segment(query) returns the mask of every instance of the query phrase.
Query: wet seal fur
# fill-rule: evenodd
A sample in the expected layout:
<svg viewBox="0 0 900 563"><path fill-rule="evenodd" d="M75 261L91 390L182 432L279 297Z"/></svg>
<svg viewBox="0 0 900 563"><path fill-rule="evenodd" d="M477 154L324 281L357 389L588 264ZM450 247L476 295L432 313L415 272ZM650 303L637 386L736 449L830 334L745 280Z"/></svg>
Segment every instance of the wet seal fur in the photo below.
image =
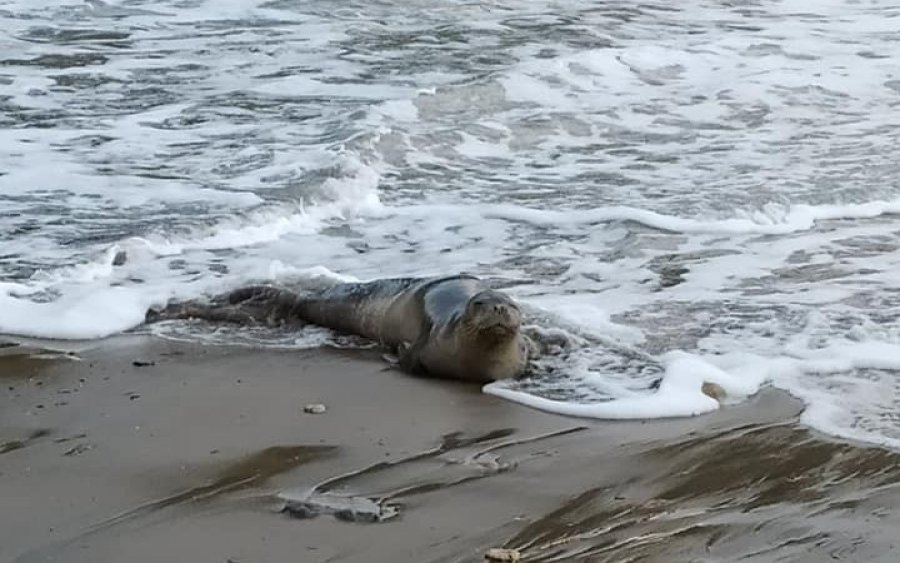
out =
<svg viewBox="0 0 900 563"><path fill-rule="evenodd" d="M195 318L251 324L281 325L299 323L310 323L375 340L396 353L400 368L410 373L482 383L523 375L530 359L540 353L540 346L522 330L523 315L521 309L508 295L490 288L487 283L473 276L456 275L447 277L386 279L362 283L345 283L302 294L271 286L252 286L239 289L204 304L193 302L171 305L161 310L150 310L146 322L177 318Z"/></svg>

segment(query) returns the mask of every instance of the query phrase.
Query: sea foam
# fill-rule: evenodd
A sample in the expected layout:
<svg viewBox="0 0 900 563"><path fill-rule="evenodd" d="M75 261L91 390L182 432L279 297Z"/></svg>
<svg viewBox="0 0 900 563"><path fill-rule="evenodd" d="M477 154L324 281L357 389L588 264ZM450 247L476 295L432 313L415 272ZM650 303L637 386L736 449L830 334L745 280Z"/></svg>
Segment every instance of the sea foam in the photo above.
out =
<svg viewBox="0 0 900 563"><path fill-rule="evenodd" d="M636 419L693 416L713 411L720 407L719 401L703 392L703 385L709 383L719 385L725 391L725 399L736 402L756 392L766 379L748 374L740 377L723 370L695 355L677 351L663 357L665 368L664 375L655 390L649 390L642 394L598 402L588 403L554 400L515 390L502 382L489 384L484 387L484 392L539 409L565 415L602 419Z"/></svg>

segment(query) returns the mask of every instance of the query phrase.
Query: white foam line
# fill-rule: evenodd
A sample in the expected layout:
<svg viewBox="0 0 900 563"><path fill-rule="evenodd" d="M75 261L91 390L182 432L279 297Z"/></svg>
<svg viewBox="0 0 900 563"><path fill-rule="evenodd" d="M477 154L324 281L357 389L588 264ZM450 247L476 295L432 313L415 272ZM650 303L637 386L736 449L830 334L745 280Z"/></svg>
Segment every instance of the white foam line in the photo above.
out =
<svg viewBox="0 0 900 563"><path fill-rule="evenodd" d="M276 241L287 235L294 234L314 234L321 230L330 220L380 213L381 205L373 194L361 201L349 202L342 201L312 206L308 208L298 207L295 212L284 215L284 210L279 208L269 209L258 212L245 222L232 221L211 227L206 235L178 240L138 237L134 237L129 241L142 244L158 256L173 256L192 250L236 249Z"/></svg>
<svg viewBox="0 0 900 563"><path fill-rule="evenodd" d="M375 216L383 214L383 205L379 198L377 189L380 177L373 169L361 163L347 159L342 165L351 168L353 174L342 179L330 179L322 186L335 196L334 200L308 205L299 205L286 208L282 206L258 209L239 220L230 219L208 228L205 233L193 233L186 238L179 240L135 237L130 241L142 244L159 256L178 255L190 250L235 249L275 241L289 234L314 234L323 228L329 221L370 215Z"/></svg>
<svg viewBox="0 0 900 563"><path fill-rule="evenodd" d="M482 390L486 393L537 409L563 415L587 418L619 420L662 418L694 416L716 410L720 407L717 401L698 392L669 393L656 393L645 397L621 399L595 403L575 403L544 398L491 383Z"/></svg>
<svg viewBox="0 0 900 563"><path fill-rule="evenodd" d="M522 220L539 224L584 224L628 220L662 230L685 233L769 234L785 234L812 229L817 221L835 219L871 218L883 215L900 213L900 199L890 202L878 201L859 204L813 206L803 204L794 206L779 221L760 214L753 219L739 218L707 221L670 216L647 210L627 207L613 207L588 210L556 211L537 210L515 206L499 205L487 211L487 215L505 219Z"/></svg>
<svg viewBox="0 0 900 563"><path fill-rule="evenodd" d="M706 361L698 356L679 351L666 354L661 360L666 364L666 372L657 390L650 394L592 403L575 403L544 398L509 388L502 382L488 384L482 389L486 393L541 410L569 416L603 419L649 419L694 416L717 410L721 403L703 393L702 386L707 382L720 385L730 400L745 397L757 391L764 380L760 377L739 378Z"/></svg>
<svg viewBox="0 0 900 563"><path fill-rule="evenodd" d="M740 218L704 220L671 216L648 210L623 206L616 206L582 210L543 210L508 204L499 204L479 206L478 211L483 217L525 222L543 226L565 226L626 221L632 221L654 228L666 231L690 234L788 234L812 229L816 223L823 220L872 218L892 214L900 214L900 199L890 201L875 201L863 203L838 205L834 204L817 206L802 204L794 205L778 216L763 212L755 213L752 218ZM458 213L460 206L436 204L418 206L396 210L398 214L414 214L431 215L435 213Z"/></svg>
<svg viewBox="0 0 900 563"><path fill-rule="evenodd" d="M900 345L886 342L870 341L854 343L839 344L816 350L796 351L792 352L801 359L796 360L796 365L805 372L824 374L845 372L860 369L891 370L900 370Z"/></svg>

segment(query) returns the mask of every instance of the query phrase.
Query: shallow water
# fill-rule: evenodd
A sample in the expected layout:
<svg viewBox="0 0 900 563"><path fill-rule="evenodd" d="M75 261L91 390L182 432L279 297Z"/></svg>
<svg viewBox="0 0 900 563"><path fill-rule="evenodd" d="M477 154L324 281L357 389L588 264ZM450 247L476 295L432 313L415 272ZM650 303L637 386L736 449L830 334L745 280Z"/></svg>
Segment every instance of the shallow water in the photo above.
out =
<svg viewBox="0 0 900 563"><path fill-rule="evenodd" d="M467 272L522 281L509 289L545 325L563 327L584 339L584 345L545 366L552 377L488 390L534 404L531 393L560 401L535 406L564 411L574 403L606 401L577 413L592 416L672 416L718 408L698 391L703 380L718 381L735 401L767 383L787 389L808 403L803 421L833 435L900 446L900 339L898 273L897 103L900 84L893 62L900 10L888 3L770 1L661 3L500 1L487 3L279 1L59 2L6 0L0 6L0 333L53 338L96 338L136 327L148 306L263 280L282 282ZM322 332L279 335L180 326L167 335L303 347L322 344ZM647 387L664 372L660 395Z"/></svg>

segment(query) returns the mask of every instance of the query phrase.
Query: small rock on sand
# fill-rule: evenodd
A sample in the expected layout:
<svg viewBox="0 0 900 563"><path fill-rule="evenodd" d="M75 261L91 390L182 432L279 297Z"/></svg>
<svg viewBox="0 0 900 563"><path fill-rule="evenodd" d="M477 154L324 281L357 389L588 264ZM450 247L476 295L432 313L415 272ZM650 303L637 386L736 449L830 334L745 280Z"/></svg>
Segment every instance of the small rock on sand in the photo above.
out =
<svg viewBox="0 0 900 563"><path fill-rule="evenodd" d="M311 414L321 414L326 412L327 408L324 404L316 403L314 404L307 404L303 409L304 413Z"/></svg>

